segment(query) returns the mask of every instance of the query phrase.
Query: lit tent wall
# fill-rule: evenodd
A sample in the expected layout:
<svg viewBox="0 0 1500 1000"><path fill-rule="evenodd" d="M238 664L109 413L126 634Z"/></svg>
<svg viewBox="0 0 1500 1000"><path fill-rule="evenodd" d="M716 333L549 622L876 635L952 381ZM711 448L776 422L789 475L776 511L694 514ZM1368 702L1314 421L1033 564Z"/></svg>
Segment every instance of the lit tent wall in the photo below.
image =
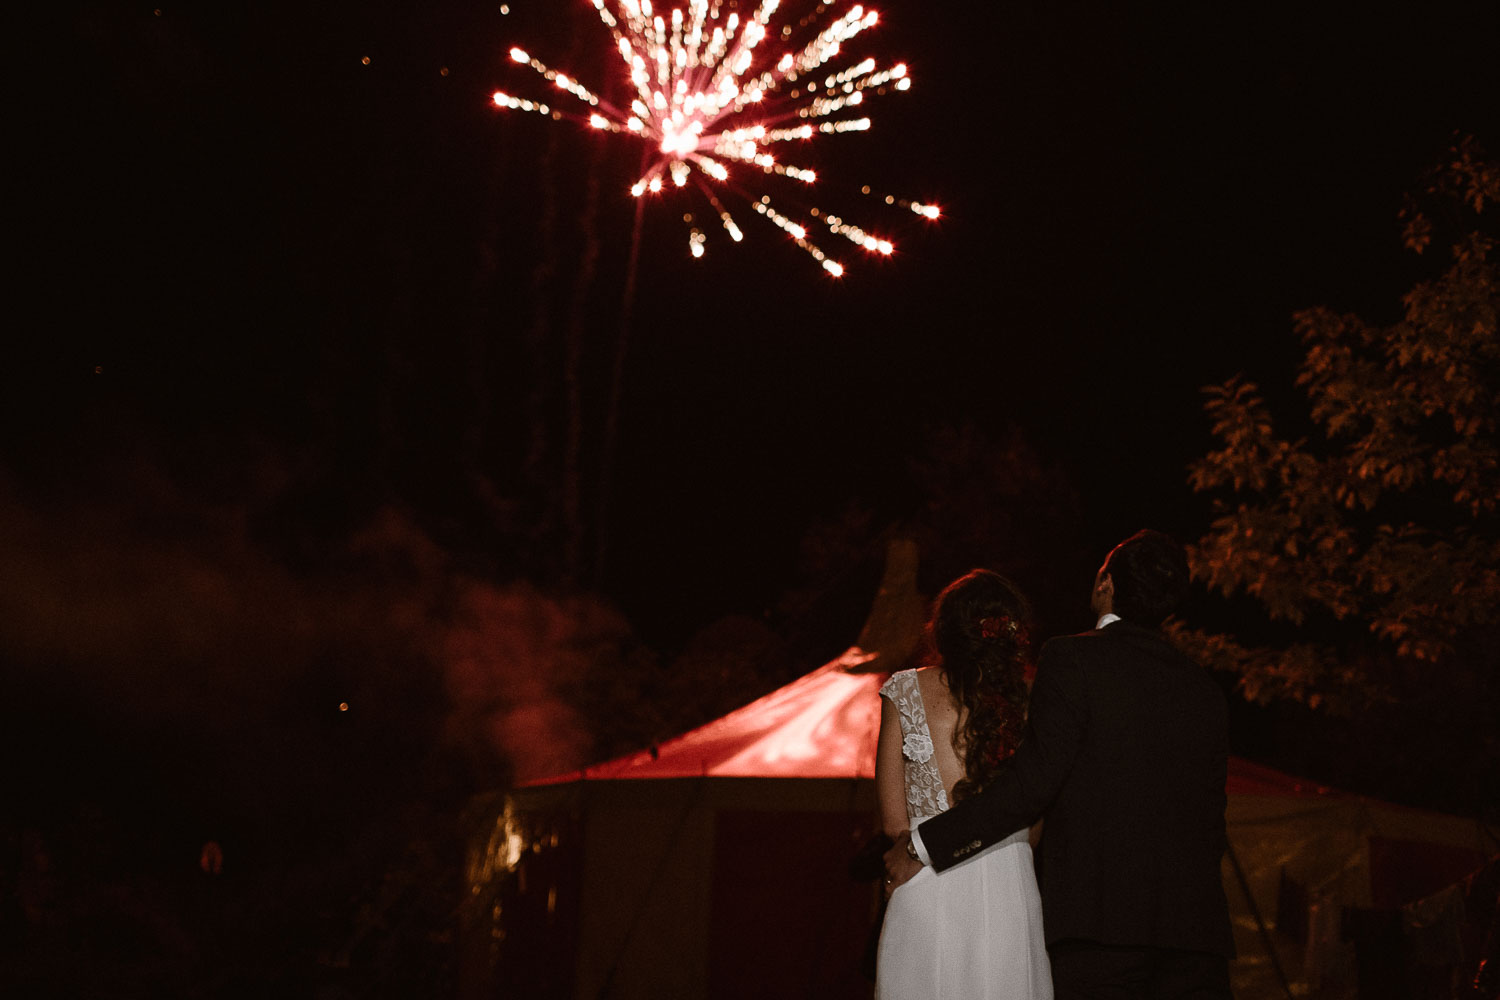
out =
<svg viewBox="0 0 1500 1000"><path fill-rule="evenodd" d="M592 998L870 997L861 965L879 906L878 884L854 880L849 863L878 828L873 782L879 687L914 651L926 605L915 592L916 549L893 545L879 596L857 644L837 659L749 705L648 751L530 784L483 808L470 862L471 900L465 927L464 996ZM1396 906L1461 878L1496 849L1475 823L1331 791L1238 759L1230 759L1229 836L1244 883L1226 858L1225 876L1240 957L1234 965L1235 993L1240 999L1284 996L1283 976L1298 995L1348 993L1356 977L1353 945L1340 939L1338 916L1345 907Z"/></svg>
<svg viewBox="0 0 1500 1000"><path fill-rule="evenodd" d="M1500 850L1500 842L1477 821L1398 805L1330 789L1231 757L1229 764L1227 821L1231 852L1223 867L1239 958L1231 967L1235 995L1240 999L1286 997L1288 987L1296 996L1407 996L1406 984L1378 986L1381 977L1407 980L1422 957L1412 954L1400 938L1371 932L1383 921L1394 931L1401 925L1397 908L1427 898L1475 873ZM1446 928L1457 939L1457 926Z"/></svg>
<svg viewBox="0 0 1500 1000"><path fill-rule="evenodd" d="M525 786L489 806L470 859L471 898L464 934L461 993L468 997L756 997L868 998L870 988L859 968L879 903L875 885L850 878L850 860L878 829L873 783L879 685L915 651L926 607L915 588L917 549L908 542L891 546L880 591L857 644L831 663L714 722L644 752Z"/></svg>

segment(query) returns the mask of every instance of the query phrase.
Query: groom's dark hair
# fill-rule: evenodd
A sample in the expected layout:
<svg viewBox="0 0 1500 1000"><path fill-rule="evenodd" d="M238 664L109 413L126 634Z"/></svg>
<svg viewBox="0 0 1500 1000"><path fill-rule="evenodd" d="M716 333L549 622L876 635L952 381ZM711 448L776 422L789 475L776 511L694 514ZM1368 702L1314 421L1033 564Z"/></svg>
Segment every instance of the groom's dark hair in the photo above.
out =
<svg viewBox="0 0 1500 1000"><path fill-rule="evenodd" d="M1104 568L1113 582L1112 610L1127 622L1149 627L1158 626L1188 596L1190 573L1184 550L1171 536L1159 531L1144 528L1119 544L1107 557Z"/></svg>

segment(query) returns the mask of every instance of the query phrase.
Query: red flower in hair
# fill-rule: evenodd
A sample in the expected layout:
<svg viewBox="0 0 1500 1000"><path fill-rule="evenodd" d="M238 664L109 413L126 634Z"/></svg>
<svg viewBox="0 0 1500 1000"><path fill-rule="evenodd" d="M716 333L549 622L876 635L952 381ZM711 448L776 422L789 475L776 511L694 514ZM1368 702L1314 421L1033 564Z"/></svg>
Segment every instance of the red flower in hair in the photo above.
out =
<svg viewBox="0 0 1500 1000"><path fill-rule="evenodd" d="M991 640L996 639L1007 633L1019 646L1025 646L1029 640L1029 633L1018 621L1008 616L988 616L979 619L978 624L980 634L984 639Z"/></svg>

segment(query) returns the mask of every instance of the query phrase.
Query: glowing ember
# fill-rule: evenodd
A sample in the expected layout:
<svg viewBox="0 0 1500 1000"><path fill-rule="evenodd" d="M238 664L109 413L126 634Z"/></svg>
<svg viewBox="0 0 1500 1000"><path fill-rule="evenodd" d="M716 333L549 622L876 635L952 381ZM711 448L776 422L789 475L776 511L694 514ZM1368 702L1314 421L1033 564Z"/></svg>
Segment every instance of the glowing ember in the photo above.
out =
<svg viewBox="0 0 1500 1000"><path fill-rule="evenodd" d="M731 239L739 242L743 233L711 188L731 186L730 163L811 186L818 178L813 170L779 161L772 148L791 141L806 144L822 136L870 129L869 117L844 117L871 96L909 89L911 80L905 63L881 69L873 57L832 72L824 69L852 39L878 22L877 13L857 4L835 18L829 10L836 0L812 0L814 9L794 25L774 24L781 0L763 0L747 18L726 8L726 0L686 0L687 8L658 13L649 0L591 0L605 26L611 31L632 96L628 108L615 108L569 75L555 71L519 47L510 48L510 59L531 69L587 107L586 114L560 113L545 103L494 93L496 107L580 120L592 128L635 136L649 143L653 154L649 166L630 190L634 197L662 193L668 177L674 189L692 183L709 199ZM841 276L844 268L807 239L807 228L770 207L769 195L748 199L754 209L784 231L832 275ZM826 214L830 230L869 252L888 256L895 249L890 241ZM939 218L938 208L902 200L899 204L928 219ZM703 255L706 236L694 227L688 238L693 257ZM788 45L798 33L808 37L785 51L767 53L769 37Z"/></svg>

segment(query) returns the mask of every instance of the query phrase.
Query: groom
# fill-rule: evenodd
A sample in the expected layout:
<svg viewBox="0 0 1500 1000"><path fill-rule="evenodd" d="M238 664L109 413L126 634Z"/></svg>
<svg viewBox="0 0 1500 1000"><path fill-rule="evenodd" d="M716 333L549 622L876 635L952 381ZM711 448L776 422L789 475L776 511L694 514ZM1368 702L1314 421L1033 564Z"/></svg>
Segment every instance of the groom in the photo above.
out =
<svg viewBox="0 0 1500 1000"><path fill-rule="evenodd" d="M1146 529L1112 549L1095 579L1092 605L1099 622L1092 632L1053 639L1041 651L1023 742L985 790L902 835L885 858L891 890L929 863L939 872L1044 817L1038 864L1044 924L1056 998L1230 998L1227 964L1234 951L1220 867L1225 841L1227 724L1225 699L1210 674L1167 643L1158 627L1188 592L1188 568L1182 548L1167 535Z"/></svg>

